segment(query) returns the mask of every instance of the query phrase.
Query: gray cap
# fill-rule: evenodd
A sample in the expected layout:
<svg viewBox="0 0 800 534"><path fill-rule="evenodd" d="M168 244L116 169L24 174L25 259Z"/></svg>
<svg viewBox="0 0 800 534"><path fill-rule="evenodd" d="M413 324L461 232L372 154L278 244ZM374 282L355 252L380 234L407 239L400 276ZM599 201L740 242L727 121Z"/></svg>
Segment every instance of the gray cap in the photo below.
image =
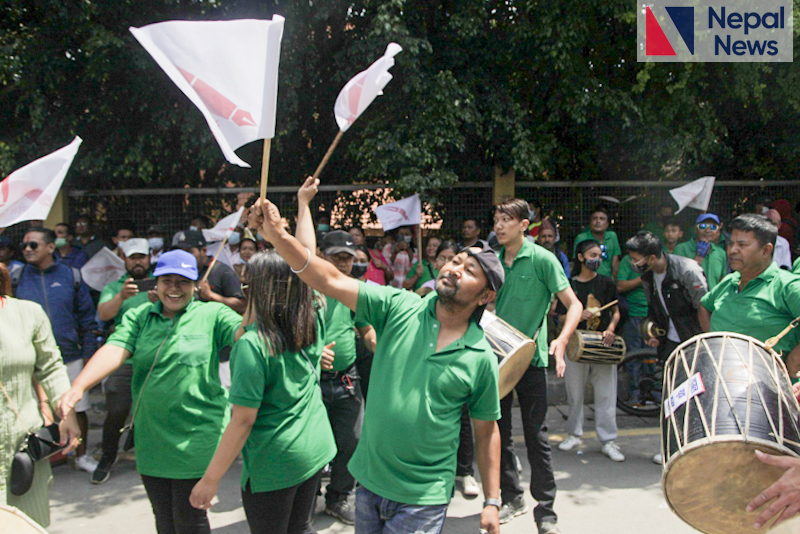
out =
<svg viewBox="0 0 800 534"><path fill-rule="evenodd" d="M484 241L479 240L476 244L470 247L463 248L460 252L464 252L477 260L486 275L489 285L492 290L498 292L504 282L504 269L495 251Z"/></svg>
<svg viewBox="0 0 800 534"><path fill-rule="evenodd" d="M143 238L132 238L120 243L119 246L127 258L135 254L140 254L149 255L150 251L150 248L148 240Z"/></svg>

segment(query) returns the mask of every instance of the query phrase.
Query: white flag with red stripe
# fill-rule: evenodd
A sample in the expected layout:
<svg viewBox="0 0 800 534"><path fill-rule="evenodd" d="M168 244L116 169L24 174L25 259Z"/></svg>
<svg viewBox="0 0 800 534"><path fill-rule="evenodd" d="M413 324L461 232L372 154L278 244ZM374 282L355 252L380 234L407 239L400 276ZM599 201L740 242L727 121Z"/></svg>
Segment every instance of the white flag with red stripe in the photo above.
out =
<svg viewBox="0 0 800 534"><path fill-rule="evenodd" d="M284 18L276 15L272 20L192 21L172 21L153 24L139 28L129 28L134 36L172 80L198 108L205 118L227 161L242 167L251 167L233 152L244 145L256 140L274 137L279 60Z"/></svg>
<svg viewBox="0 0 800 534"><path fill-rule="evenodd" d="M403 49L396 43L390 43L383 56L376 61L366 70L361 72L354 77L343 87L336 100L334 107L334 113L340 131L345 132L381 92L393 77L388 71L395 63L393 58Z"/></svg>
<svg viewBox="0 0 800 534"><path fill-rule="evenodd" d="M684 208L689 207L697 209L701 211L706 211L709 206L715 182L715 177L703 177L683 186L668 191L675 200L679 207L676 214L681 212Z"/></svg>
<svg viewBox="0 0 800 534"><path fill-rule="evenodd" d="M374 210L380 221L384 231L388 231L402 226L413 225L417 225L421 223L421 202L418 194L414 195L395 202L376 207Z"/></svg>
<svg viewBox="0 0 800 534"><path fill-rule="evenodd" d="M219 220L215 226L210 229L203 229L202 232L204 237L208 242L221 241L229 237L241 220L242 215L244 211L244 207L240 207L236 212L225 217Z"/></svg>
<svg viewBox="0 0 800 534"><path fill-rule="evenodd" d="M80 269L82 278L87 285L97 291L102 291L107 284L120 279L126 272L125 262L118 256L106 247L103 247Z"/></svg>
<svg viewBox="0 0 800 534"><path fill-rule="evenodd" d="M70 144L13 172L0 183L0 228L8 227L19 222L33 220L45 220L48 216L82 140L77 135Z"/></svg>

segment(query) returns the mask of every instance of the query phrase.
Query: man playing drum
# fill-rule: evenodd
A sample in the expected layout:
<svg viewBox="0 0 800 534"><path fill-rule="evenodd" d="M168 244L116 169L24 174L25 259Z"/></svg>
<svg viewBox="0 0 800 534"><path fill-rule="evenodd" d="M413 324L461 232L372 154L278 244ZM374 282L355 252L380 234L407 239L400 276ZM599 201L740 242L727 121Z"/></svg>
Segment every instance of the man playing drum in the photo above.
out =
<svg viewBox="0 0 800 534"><path fill-rule="evenodd" d="M365 534L385 532L422 532L429 534L441 532L454 485L456 457L462 407L468 404L473 420L478 464L486 500L479 524L491 534L498 534L500 437L496 422L500 415L497 359L476 320L502 285L504 276L499 260L487 245L464 249L442 268L436 282L436 291L421 299L412 292L368 285L341 273L330 263L317 257L284 229L279 211L272 203L259 199L251 212L250 224L258 224L259 230L304 282L356 312L356 319L373 325L378 335L371 377L370 402L366 407L361 439L348 467L361 486L356 493L355 531Z"/></svg>
<svg viewBox="0 0 800 534"><path fill-rule="evenodd" d="M531 493L538 503L534 511L534 517L540 534L558 533L557 518L553 508L556 491L546 424L547 400L546 370L548 362L548 354L555 356L557 375L563 377L565 369L564 352L569 339L580 320L583 308L570 286L563 269L555 255L525 239L524 233L528 226L529 211L527 202L521 199L512 199L496 205L493 225L498 241L503 247L499 255L505 270L505 283L497 295L496 313L501 318L537 342L537 352L530 367L516 386L521 412L526 446L531 467ZM519 481L513 448L511 416L513 394L508 394L501 402L500 430L502 443L501 458L501 492L504 504L501 513L501 524L528 511ZM561 334L547 348L547 328L544 320L554 293L568 310Z"/></svg>
<svg viewBox="0 0 800 534"><path fill-rule="evenodd" d="M701 320L710 321L710 331L726 331L744 334L764 342L780 333L800 314L800 278L787 271L782 270L771 260L778 233L776 225L762 215L744 214L730 222L731 236L728 247L728 258L733 272L721 280L719 284L702 298L702 305L699 311ZM800 332L794 328L774 346L776 352L783 352L789 375L796 378L800 367Z"/></svg>

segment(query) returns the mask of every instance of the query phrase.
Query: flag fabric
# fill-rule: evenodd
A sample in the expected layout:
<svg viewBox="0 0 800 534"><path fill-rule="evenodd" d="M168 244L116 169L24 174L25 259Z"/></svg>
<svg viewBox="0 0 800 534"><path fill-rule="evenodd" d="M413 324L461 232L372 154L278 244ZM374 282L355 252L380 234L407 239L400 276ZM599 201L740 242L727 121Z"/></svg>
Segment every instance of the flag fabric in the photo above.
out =
<svg viewBox="0 0 800 534"><path fill-rule="evenodd" d="M226 245L222 251L217 255L217 253L222 245L222 241L220 241L207 245L207 255L212 257L217 256L217 260L217 262L222 263L232 268L233 268L233 259L231 256L229 247Z"/></svg>
<svg viewBox="0 0 800 534"><path fill-rule="evenodd" d="M45 220L48 216L82 140L77 135L70 144L48 155L34 161L13 172L0 183L0 228L4 228L23 221L36 220Z"/></svg>
<svg viewBox="0 0 800 534"><path fill-rule="evenodd" d="M361 72L351 79L343 88L335 101L334 112L340 131L345 132L381 92L393 77L388 71L395 63L393 57L403 50L400 45L392 42L387 47L383 56L377 60L366 70Z"/></svg>
<svg viewBox="0 0 800 534"><path fill-rule="evenodd" d="M703 177L683 186L669 191L671 195L675 200L679 207L676 214L681 212L684 208L689 207L704 211L708 209L715 182L715 177Z"/></svg>
<svg viewBox="0 0 800 534"><path fill-rule="evenodd" d="M214 227L210 229L203 229L202 231L203 235L207 242L221 241L229 237L240 221L245 208L242 207L234 213L220 219Z"/></svg>
<svg viewBox="0 0 800 534"><path fill-rule="evenodd" d="M88 286L97 291L102 291L105 286L109 283L120 279L126 273L125 262L105 246L80 269L82 278Z"/></svg>
<svg viewBox="0 0 800 534"><path fill-rule="evenodd" d="M255 140L274 137L278 73L284 18L276 15L272 20L192 21L171 21L128 29L171 79L198 108L205 118L227 161L242 167L251 167L236 155L234 150Z"/></svg>
<svg viewBox="0 0 800 534"><path fill-rule="evenodd" d="M421 223L421 202L418 194L414 195L395 202L376 207L374 210L380 221L384 231L388 231L402 226L413 225L417 225Z"/></svg>

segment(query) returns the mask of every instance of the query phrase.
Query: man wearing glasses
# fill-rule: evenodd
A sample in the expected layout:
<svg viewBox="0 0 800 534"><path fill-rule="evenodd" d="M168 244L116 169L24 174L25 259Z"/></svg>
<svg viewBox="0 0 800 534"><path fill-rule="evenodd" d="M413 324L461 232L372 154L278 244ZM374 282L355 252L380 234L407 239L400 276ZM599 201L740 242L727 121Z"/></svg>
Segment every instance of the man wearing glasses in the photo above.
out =
<svg viewBox="0 0 800 534"><path fill-rule="evenodd" d="M620 261L622 253L616 232L609 230L611 217L609 211L603 206L596 206L590 216L590 220L588 229L577 236L574 243L573 257L576 256L577 248L578 244L589 239L595 239L600 245L602 262L600 267L597 272L603 275L608 276L616 280Z"/></svg>
<svg viewBox="0 0 800 534"><path fill-rule="evenodd" d="M57 343L65 363L71 382L77 377L84 365L84 361L90 359L96 348L96 339L93 333L95 310L88 287L81 279L79 271L62 263L54 257L56 236L53 231L44 227L32 229L25 234L21 249L27 263L13 282L16 298L37 302L42 306L49 317ZM76 404L75 409L83 440L77 449L76 468L92 473L99 463L87 454L88 420L86 413L90 406L87 394Z"/></svg>
<svg viewBox="0 0 800 534"><path fill-rule="evenodd" d="M713 289L726 274L727 257L724 249L714 243L721 225L719 217L711 213L704 213L697 217L695 228L695 237L676 246L674 254L695 260L702 267L707 279L709 290Z"/></svg>

